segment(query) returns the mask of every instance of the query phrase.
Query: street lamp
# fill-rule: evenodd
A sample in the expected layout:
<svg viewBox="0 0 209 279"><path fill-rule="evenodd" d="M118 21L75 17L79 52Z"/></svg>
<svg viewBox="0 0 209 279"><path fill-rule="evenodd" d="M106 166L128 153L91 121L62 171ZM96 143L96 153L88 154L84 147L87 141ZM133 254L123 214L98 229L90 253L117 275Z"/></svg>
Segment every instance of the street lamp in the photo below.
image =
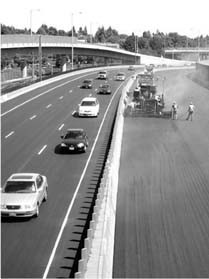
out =
<svg viewBox="0 0 209 279"><path fill-rule="evenodd" d="M39 9L31 9L30 12L30 34L32 39L32 34L33 36L32 31L32 20L33 12L37 11L38 12L41 10ZM34 79L34 53L32 50L32 79Z"/></svg>
<svg viewBox="0 0 209 279"><path fill-rule="evenodd" d="M98 24L98 22L90 22L90 43L94 42L93 41L93 36L92 25L94 24Z"/></svg>
<svg viewBox="0 0 209 279"><path fill-rule="evenodd" d="M32 18L33 12L38 11L40 11L40 9L31 9L30 12L30 34L32 37Z"/></svg>
<svg viewBox="0 0 209 279"><path fill-rule="evenodd" d="M74 39L73 24L73 19L74 13L71 13L71 18L72 32L72 55L71 53L72 59L72 71L74 67L73 61L74 59ZM77 13L80 14L82 14L82 12Z"/></svg>

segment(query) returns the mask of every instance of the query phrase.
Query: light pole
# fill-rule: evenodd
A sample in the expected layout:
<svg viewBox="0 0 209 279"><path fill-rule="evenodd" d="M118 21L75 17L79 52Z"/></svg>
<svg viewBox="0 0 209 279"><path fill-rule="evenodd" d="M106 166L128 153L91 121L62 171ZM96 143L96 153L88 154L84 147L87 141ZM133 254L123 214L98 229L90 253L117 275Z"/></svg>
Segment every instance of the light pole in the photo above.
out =
<svg viewBox="0 0 209 279"><path fill-rule="evenodd" d="M93 36L92 25L94 24L98 24L98 22L90 22L90 41L91 45L93 41Z"/></svg>
<svg viewBox="0 0 209 279"><path fill-rule="evenodd" d="M33 12L38 11L40 11L40 9L31 9L30 12L30 34L32 37L32 18Z"/></svg>
<svg viewBox="0 0 209 279"><path fill-rule="evenodd" d="M31 39L33 34L32 31L32 18L33 12L38 11L39 13L40 9L31 9L30 12L30 31ZM34 79L34 53L32 50L32 79Z"/></svg>
<svg viewBox="0 0 209 279"><path fill-rule="evenodd" d="M73 23L73 19L74 13L71 13L71 18L72 32L72 51L71 55L72 63L72 71L74 67L74 61L73 63L74 57L74 34L73 27L74 29ZM77 13L80 14L82 14L82 12Z"/></svg>

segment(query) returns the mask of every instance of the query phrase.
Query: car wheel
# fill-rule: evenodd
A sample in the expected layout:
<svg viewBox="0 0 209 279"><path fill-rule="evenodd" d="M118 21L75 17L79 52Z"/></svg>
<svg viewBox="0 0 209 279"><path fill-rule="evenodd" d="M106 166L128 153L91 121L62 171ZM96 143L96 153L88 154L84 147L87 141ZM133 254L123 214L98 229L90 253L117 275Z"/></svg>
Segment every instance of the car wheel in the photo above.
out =
<svg viewBox="0 0 209 279"><path fill-rule="evenodd" d="M48 195L47 189L46 188L44 195L44 199L43 200L44 202L47 201Z"/></svg>
<svg viewBox="0 0 209 279"><path fill-rule="evenodd" d="M37 204L36 208L35 217L38 217L39 215L39 205Z"/></svg>

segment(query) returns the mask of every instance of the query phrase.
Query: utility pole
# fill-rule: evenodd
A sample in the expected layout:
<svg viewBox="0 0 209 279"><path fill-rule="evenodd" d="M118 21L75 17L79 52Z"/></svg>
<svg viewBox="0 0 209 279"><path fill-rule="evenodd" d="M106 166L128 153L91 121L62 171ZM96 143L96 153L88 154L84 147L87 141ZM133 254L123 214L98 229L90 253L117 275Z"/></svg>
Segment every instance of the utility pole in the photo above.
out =
<svg viewBox="0 0 209 279"><path fill-rule="evenodd" d="M41 38L41 34L39 37L39 77L41 81L42 79L42 49Z"/></svg>

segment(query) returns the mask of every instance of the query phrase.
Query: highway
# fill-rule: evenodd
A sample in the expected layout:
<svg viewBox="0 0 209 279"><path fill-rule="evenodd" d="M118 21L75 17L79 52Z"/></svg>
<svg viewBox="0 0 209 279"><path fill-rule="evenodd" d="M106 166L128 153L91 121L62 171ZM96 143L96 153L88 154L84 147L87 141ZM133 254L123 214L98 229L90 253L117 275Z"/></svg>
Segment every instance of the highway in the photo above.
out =
<svg viewBox="0 0 209 279"><path fill-rule="evenodd" d="M159 76L158 87L162 91L162 78L166 77L164 86L165 90L165 100L167 109L170 109L173 101L178 102L178 120L154 118L125 118L124 125L117 202L114 257L113 278L209 278L209 119L208 115L209 107L209 90L192 81L189 76L190 71L184 70L172 71L155 73ZM187 107L191 101L195 104L194 121L186 121Z"/></svg>
<svg viewBox="0 0 209 279"><path fill-rule="evenodd" d="M41 278L44 274L50 278L61 277L72 277L77 268L76 261L79 256L78 249L95 190L98 185L111 130L122 88L126 82L120 82L114 81L113 77L120 70L109 70L109 81L112 87L112 95L96 95L99 85L105 81L96 80L97 72L75 76L53 83L20 96L2 104L1 109L1 156L2 160L1 169L1 184L3 185L8 177L14 172L37 172L47 176L49 187L47 202L42 204L40 208L40 214L39 218L3 219L1 225L1 278ZM85 154L59 154L58 149L61 134L67 128L84 128L89 138L89 147ZM98 118L79 118L72 115L83 97L88 96L90 93L97 96L100 103L100 113ZM81 89L80 86L84 78L93 78L93 89ZM62 227L63 229L60 239L57 238ZM134 73L123 70L127 73L127 77ZM52 258L52 251L56 252ZM62 226L65 219L65 227Z"/></svg>

